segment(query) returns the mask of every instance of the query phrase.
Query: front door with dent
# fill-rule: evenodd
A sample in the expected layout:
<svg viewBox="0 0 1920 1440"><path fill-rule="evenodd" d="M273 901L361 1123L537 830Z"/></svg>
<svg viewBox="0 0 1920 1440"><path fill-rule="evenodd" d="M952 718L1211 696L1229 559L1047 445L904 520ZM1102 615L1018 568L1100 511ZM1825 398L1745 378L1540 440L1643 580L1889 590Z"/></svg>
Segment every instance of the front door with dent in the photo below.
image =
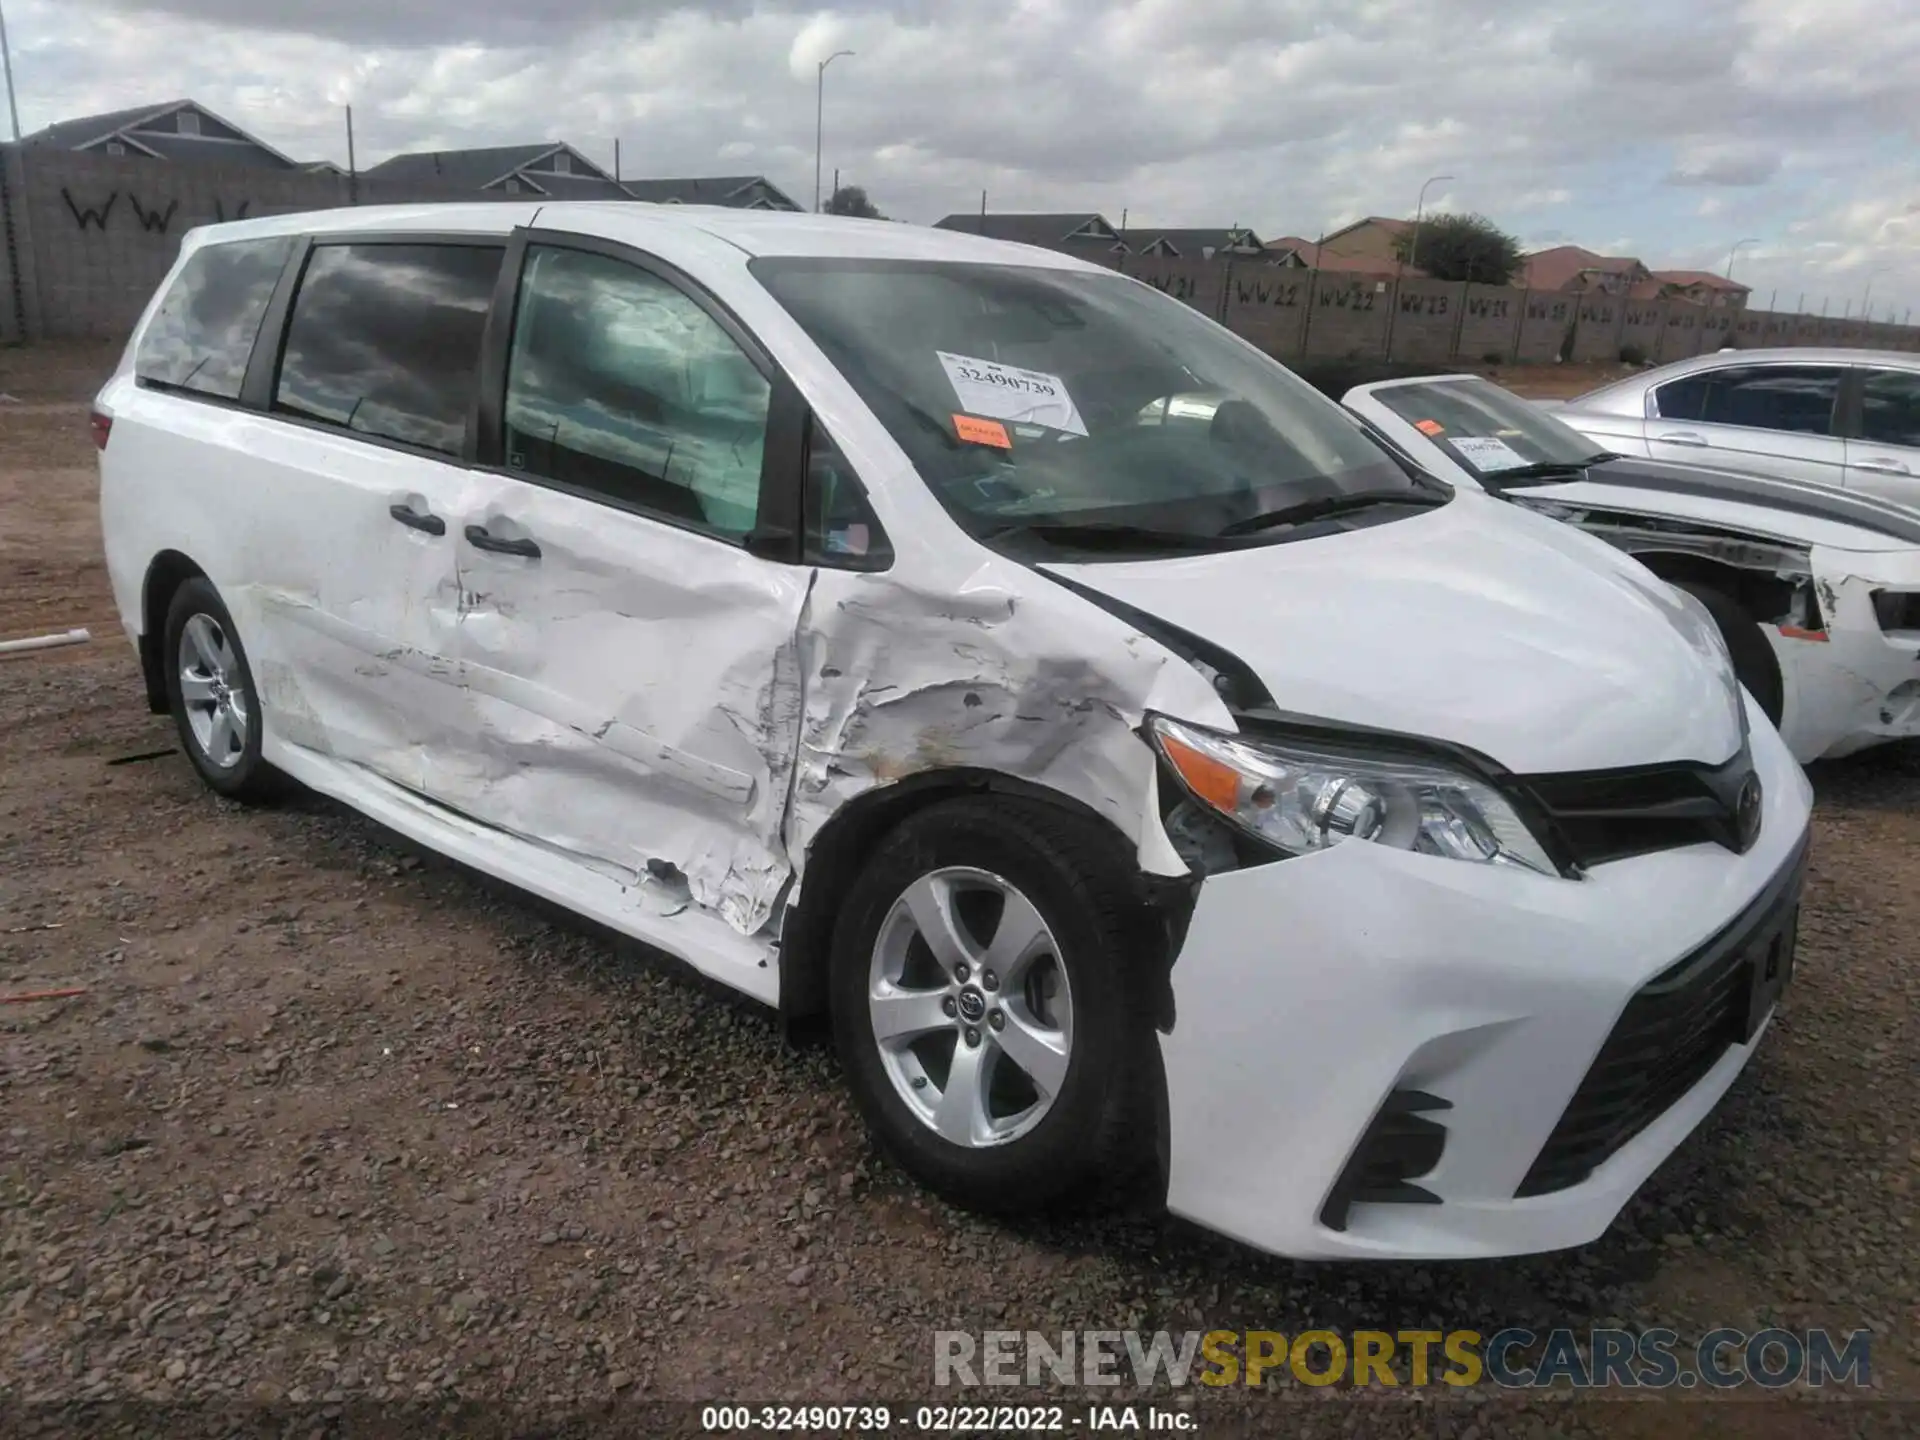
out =
<svg viewBox="0 0 1920 1440"><path fill-rule="evenodd" d="M454 529L462 594L459 658L479 726L454 803L479 818L633 882L660 907L706 906L745 934L763 927L790 873L780 834L799 729L796 632L813 573L781 550L794 544L804 423L788 419L798 398L725 314L671 271L609 248L534 239L525 247L516 306L498 308L495 326L511 323L497 431L497 470L476 475Z"/></svg>

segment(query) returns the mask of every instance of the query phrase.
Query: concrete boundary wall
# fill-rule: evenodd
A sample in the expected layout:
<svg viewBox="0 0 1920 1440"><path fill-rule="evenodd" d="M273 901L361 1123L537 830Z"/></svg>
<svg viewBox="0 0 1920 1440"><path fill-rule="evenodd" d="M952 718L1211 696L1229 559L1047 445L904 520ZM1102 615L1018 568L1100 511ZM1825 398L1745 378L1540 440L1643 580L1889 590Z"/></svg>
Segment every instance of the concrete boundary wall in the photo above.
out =
<svg viewBox="0 0 1920 1440"><path fill-rule="evenodd" d="M1684 300L1630 301L1608 296L1528 292L1512 286L1470 285L1378 274L1287 269L1241 258L1205 260L1124 256L1109 263L1225 324L1273 355L1384 359L1415 364L1614 359L1627 347L1663 362L1725 347L1828 345L1920 351L1920 329L1837 318L1708 309ZM0 344L39 339L121 338L133 324L190 228L218 221L347 205L528 198L316 174L114 157L0 144Z"/></svg>

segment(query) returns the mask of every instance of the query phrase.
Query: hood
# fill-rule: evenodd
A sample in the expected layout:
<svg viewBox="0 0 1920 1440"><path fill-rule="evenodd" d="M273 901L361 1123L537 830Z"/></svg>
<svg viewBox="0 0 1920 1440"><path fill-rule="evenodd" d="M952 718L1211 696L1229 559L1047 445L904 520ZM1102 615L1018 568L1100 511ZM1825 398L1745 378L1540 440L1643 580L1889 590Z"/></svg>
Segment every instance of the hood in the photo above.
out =
<svg viewBox="0 0 1920 1440"><path fill-rule="evenodd" d="M1840 488L1633 457L1622 457L1588 468L1585 481L1518 488L1508 492L1580 505L1620 504L1651 513L1686 513L1695 518L1723 520L1771 536L1853 550L1888 550L1920 546L1920 510Z"/></svg>
<svg viewBox="0 0 1920 1440"><path fill-rule="evenodd" d="M1330 536L1210 555L1134 562L1048 565L1044 569L1222 646L1258 674L1281 709L1307 716L1447 740L1478 750L1518 773L1541 773L1636 766L1669 761L1724 762L1742 739L1724 662L1700 640L1693 619L1670 589L1637 563L1571 526L1465 491L1444 507L1405 519Z"/></svg>

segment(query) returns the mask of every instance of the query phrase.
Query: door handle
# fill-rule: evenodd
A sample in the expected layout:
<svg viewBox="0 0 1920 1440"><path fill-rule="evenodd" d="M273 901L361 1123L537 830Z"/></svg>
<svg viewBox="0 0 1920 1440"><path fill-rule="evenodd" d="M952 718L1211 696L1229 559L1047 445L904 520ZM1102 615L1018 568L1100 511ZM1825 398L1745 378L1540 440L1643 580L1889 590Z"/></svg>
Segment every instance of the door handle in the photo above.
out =
<svg viewBox="0 0 1920 1440"><path fill-rule="evenodd" d="M1690 432L1671 432L1658 435L1656 439L1662 442L1693 447L1710 448L1710 442L1703 436Z"/></svg>
<svg viewBox="0 0 1920 1440"><path fill-rule="evenodd" d="M1852 462L1853 468L1891 474L1908 475L1912 473L1907 465L1897 460L1889 458L1876 458Z"/></svg>
<svg viewBox="0 0 1920 1440"><path fill-rule="evenodd" d="M481 525L467 525L464 532L466 539L478 549L536 559L540 558L541 552L539 545L531 539L503 539L492 535Z"/></svg>
<svg viewBox="0 0 1920 1440"><path fill-rule="evenodd" d="M389 514L395 520L411 528L436 536L444 535L446 528L444 520L436 515L416 511L405 503L396 503L389 506Z"/></svg>

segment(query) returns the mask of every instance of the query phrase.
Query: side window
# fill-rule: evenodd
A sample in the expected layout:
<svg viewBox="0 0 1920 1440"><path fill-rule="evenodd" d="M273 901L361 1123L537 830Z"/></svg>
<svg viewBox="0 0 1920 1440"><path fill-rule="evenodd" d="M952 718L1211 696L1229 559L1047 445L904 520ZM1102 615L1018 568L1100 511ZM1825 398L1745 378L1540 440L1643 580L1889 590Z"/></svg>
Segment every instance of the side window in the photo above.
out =
<svg viewBox="0 0 1920 1440"><path fill-rule="evenodd" d="M1724 368L1693 375L1658 388L1655 398L1661 418L1768 430L1829 435L1842 374L1841 367L1781 365Z"/></svg>
<svg viewBox="0 0 1920 1440"><path fill-rule="evenodd" d="M475 389L483 332L504 247L423 243L419 244L325 244L314 247L294 301L273 404L275 411L450 455L459 454Z"/></svg>
<svg viewBox="0 0 1920 1440"><path fill-rule="evenodd" d="M662 278L615 259L563 248L533 247L527 253L510 359L504 417L505 456L508 467L740 541L755 527L771 388L765 378L719 324L691 298Z"/></svg>
<svg viewBox="0 0 1920 1440"><path fill-rule="evenodd" d="M1876 443L1920 448L1920 371L1888 370L1868 370L1863 378L1861 423L1863 439Z"/></svg>
<svg viewBox="0 0 1920 1440"><path fill-rule="evenodd" d="M201 246L185 263L142 337L135 357L135 375L139 381L219 398L238 399L250 356L275 287L295 241L289 237Z"/></svg>
<svg viewBox="0 0 1920 1440"><path fill-rule="evenodd" d="M859 570L883 570L891 564L893 555L889 541L869 505L863 486L825 429L815 420L809 426L805 503L805 562Z"/></svg>

